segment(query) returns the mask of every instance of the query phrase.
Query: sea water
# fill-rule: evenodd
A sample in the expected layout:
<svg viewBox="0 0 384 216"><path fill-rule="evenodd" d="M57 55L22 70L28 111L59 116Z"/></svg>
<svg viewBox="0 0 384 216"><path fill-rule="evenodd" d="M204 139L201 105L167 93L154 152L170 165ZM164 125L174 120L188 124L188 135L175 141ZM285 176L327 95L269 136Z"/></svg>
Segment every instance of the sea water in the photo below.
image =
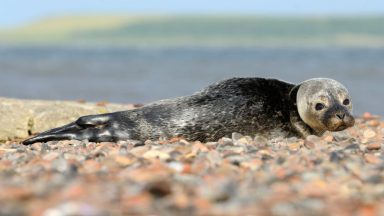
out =
<svg viewBox="0 0 384 216"><path fill-rule="evenodd" d="M123 103L145 103L161 99L189 95L212 83L231 77L272 77L296 83L309 78L318 77L326 77L333 78L339 81L349 89L354 107L354 113L359 115L366 111L377 114L384 115L384 48L269 48L159 48L115 48L45 47L0 47L0 97L36 99L104 101Z"/></svg>

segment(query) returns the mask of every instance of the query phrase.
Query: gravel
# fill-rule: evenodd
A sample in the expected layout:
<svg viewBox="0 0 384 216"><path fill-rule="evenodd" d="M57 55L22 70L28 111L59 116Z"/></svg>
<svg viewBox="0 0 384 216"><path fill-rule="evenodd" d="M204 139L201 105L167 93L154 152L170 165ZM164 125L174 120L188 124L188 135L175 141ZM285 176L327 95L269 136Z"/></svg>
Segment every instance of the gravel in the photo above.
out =
<svg viewBox="0 0 384 216"><path fill-rule="evenodd" d="M309 136L306 140L294 138L285 139L280 137L269 140L261 136L251 137L234 132L231 137L208 143L190 142L176 138L166 141L120 141L116 143L94 143L86 141L54 141L24 146L14 141L0 145L0 215L42 215L46 216L67 215L136 215L140 214L173 215L384 215L384 147L383 143L384 124L378 117L368 113L357 120L355 127L336 133L327 133L321 137Z"/></svg>

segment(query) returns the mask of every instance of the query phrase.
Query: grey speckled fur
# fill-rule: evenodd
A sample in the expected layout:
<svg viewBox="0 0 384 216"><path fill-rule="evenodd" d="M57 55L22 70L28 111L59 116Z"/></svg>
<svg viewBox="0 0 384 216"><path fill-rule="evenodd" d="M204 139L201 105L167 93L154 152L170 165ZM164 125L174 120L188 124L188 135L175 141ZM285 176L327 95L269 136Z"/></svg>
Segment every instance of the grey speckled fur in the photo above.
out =
<svg viewBox="0 0 384 216"><path fill-rule="evenodd" d="M212 85L190 96L182 97L155 102L138 109L99 115L85 116L70 124L44 132L23 142L27 144L52 140L75 139L82 140L86 139L97 142L104 141L113 141L129 139L141 140L178 137L182 137L188 140L213 141L225 136L230 136L232 132L238 132L247 135L281 133L285 136L305 136L302 131L313 134L313 130L302 121L298 113L296 105L296 97L289 94L295 85L274 79L254 78L232 78Z"/></svg>

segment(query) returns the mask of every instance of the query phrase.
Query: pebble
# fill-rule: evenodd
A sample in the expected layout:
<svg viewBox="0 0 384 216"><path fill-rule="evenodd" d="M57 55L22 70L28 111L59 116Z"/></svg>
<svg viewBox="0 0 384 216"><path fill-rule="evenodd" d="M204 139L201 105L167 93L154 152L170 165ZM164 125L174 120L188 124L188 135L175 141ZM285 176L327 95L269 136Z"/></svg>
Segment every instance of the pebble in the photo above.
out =
<svg viewBox="0 0 384 216"><path fill-rule="evenodd" d="M380 125L380 121L376 119L372 120L371 120L367 122L368 125L372 127L376 127Z"/></svg>
<svg viewBox="0 0 384 216"><path fill-rule="evenodd" d="M268 139L263 136L255 136L254 141L255 142L257 146L262 147L264 147L268 145Z"/></svg>
<svg viewBox="0 0 384 216"><path fill-rule="evenodd" d="M168 163L168 165L169 167L177 172L182 172L184 169L184 165L182 163L178 162L172 162Z"/></svg>
<svg viewBox="0 0 384 216"><path fill-rule="evenodd" d="M304 146L308 148L309 149L314 149L316 147L315 143L310 141L306 139L304 142Z"/></svg>
<svg viewBox="0 0 384 216"><path fill-rule="evenodd" d="M198 141L197 141L193 144L192 149L192 151L196 154L198 152L208 152L209 150L207 146Z"/></svg>
<svg viewBox="0 0 384 216"><path fill-rule="evenodd" d="M334 137L333 136L330 132L326 132L328 133L325 133L322 137L323 140L329 143L333 141Z"/></svg>
<svg viewBox="0 0 384 216"><path fill-rule="evenodd" d="M361 149L359 144L355 143L347 145L344 149L345 153L354 154L358 153L358 151L359 153Z"/></svg>
<svg viewBox="0 0 384 216"><path fill-rule="evenodd" d="M96 207L85 203L73 202L66 202L45 210L42 214L44 216L53 216L72 215L100 215L103 213L96 208Z"/></svg>
<svg viewBox="0 0 384 216"><path fill-rule="evenodd" d="M218 144L217 142L208 142L204 144L207 148L211 150L211 149L215 149Z"/></svg>
<svg viewBox="0 0 384 216"><path fill-rule="evenodd" d="M365 154L365 156L364 156L367 163L376 164L380 164L381 162L380 158L379 158L376 156L372 154Z"/></svg>
<svg viewBox="0 0 384 216"><path fill-rule="evenodd" d="M148 151L149 151L150 147L146 145L144 146L139 146L131 149L129 152L130 153L136 156L141 156Z"/></svg>
<svg viewBox="0 0 384 216"><path fill-rule="evenodd" d="M245 147L243 146L231 146L224 149L227 150L231 152L240 153L244 152L245 151Z"/></svg>
<svg viewBox="0 0 384 216"><path fill-rule="evenodd" d="M367 112L363 113L363 116L362 116L364 120L369 120L373 118L373 115L371 113Z"/></svg>
<svg viewBox="0 0 384 216"><path fill-rule="evenodd" d="M134 162L135 162L135 160L128 157L122 156L117 156L114 158L117 163L121 166L127 166Z"/></svg>
<svg viewBox="0 0 384 216"><path fill-rule="evenodd" d="M368 139L372 138L376 136L376 132L374 130L370 129L366 129L365 131L364 129L363 136Z"/></svg>
<svg viewBox="0 0 384 216"><path fill-rule="evenodd" d="M244 144L247 145L251 144L252 140L252 138L248 136L245 136L241 138L236 141L235 140L235 145L240 145Z"/></svg>
<svg viewBox="0 0 384 216"><path fill-rule="evenodd" d="M367 145L367 149L370 150L379 150L381 147L381 143L379 142L373 142L375 143L371 143Z"/></svg>
<svg viewBox="0 0 384 216"><path fill-rule="evenodd" d="M207 160L209 161L211 166L216 166L220 165L220 164L222 160L221 156L220 156L219 152L215 151L217 150L213 150L209 152L208 152L207 156Z"/></svg>
<svg viewBox="0 0 384 216"><path fill-rule="evenodd" d="M133 141L132 142L133 146L136 147L145 145L146 144L142 141L135 140Z"/></svg>
<svg viewBox="0 0 384 216"><path fill-rule="evenodd" d="M274 215L295 215L295 207L292 203L286 202L279 202L274 205L273 206L271 210L273 216Z"/></svg>
<svg viewBox="0 0 384 216"><path fill-rule="evenodd" d="M221 146L232 146L234 145L233 140L229 138L224 137L220 139L219 138L218 144Z"/></svg>
<svg viewBox="0 0 384 216"><path fill-rule="evenodd" d="M57 158L60 154L61 153L55 152L50 152L46 154L41 158L45 160L51 161Z"/></svg>
<svg viewBox="0 0 384 216"><path fill-rule="evenodd" d="M301 142L292 142L294 143L289 143L288 146L291 151L295 151L299 150L303 143Z"/></svg>
<svg viewBox="0 0 384 216"><path fill-rule="evenodd" d="M233 133L232 134L232 140L236 141L242 138L244 136L242 134L235 132Z"/></svg>
<svg viewBox="0 0 384 216"><path fill-rule="evenodd" d="M345 156L342 152L338 151L335 151L331 152L330 156L330 160L331 162L340 163L340 161L342 161L345 157Z"/></svg>
<svg viewBox="0 0 384 216"><path fill-rule="evenodd" d="M309 149L324 149L329 147L327 143L324 140L317 136L313 135L308 135L304 141L304 146L305 146Z"/></svg>
<svg viewBox="0 0 384 216"><path fill-rule="evenodd" d="M17 149L12 149L4 148L0 148L0 151L7 153L10 153L17 152Z"/></svg>
<svg viewBox="0 0 384 216"><path fill-rule="evenodd" d="M166 160L170 158L170 155L169 154L162 151L156 150L150 150L146 152L142 155L142 156L147 159L151 159L156 158L162 160Z"/></svg>
<svg viewBox="0 0 384 216"><path fill-rule="evenodd" d="M310 142L316 143L321 141L320 137L319 137L315 135L310 135L306 137L306 140Z"/></svg>

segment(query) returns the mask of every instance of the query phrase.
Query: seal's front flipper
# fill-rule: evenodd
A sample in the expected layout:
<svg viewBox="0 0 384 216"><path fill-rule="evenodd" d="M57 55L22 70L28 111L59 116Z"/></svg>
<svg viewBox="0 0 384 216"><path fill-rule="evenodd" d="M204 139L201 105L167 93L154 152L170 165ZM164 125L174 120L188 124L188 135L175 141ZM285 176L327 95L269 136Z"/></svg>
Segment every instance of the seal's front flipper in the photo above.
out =
<svg viewBox="0 0 384 216"><path fill-rule="evenodd" d="M84 127L85 128L95 126L93 127L101 126L106 124L110 121L111 117L111 115L109 114L103 114L101 115L92 115L80 117L75 123L80 126Z"/></svg>
<svg viewBox="0 0 384 216"><path fill-rule="evenodd" d="M33 137L22 142L24 145L28 145L32 144L36 142L45 142L55 140L68 140L72 139L81 140L87 139L90 141L110 141L112 137L103 136L103 132L106 135L110 135L105 132L104 128L108 123L111 117L107 114L102 115L93 115L80 117L77 121L70 123L66 125L43 132L34 137Z"/></svg>

